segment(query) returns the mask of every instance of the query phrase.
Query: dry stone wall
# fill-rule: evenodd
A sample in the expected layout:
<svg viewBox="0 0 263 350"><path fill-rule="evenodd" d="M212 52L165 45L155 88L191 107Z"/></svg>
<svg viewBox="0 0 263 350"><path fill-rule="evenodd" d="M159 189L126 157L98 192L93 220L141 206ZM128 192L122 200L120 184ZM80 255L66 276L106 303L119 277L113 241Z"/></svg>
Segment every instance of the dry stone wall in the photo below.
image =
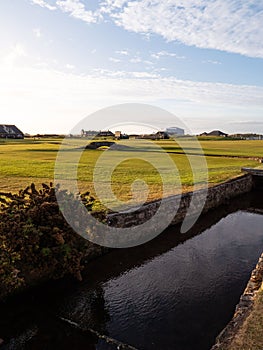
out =
<svg viewBox="0 0 263 350"><path fill-rule="evenodd" d="M204 213L225 203L235 197L251 191L253 187L253 178L249 173L221 184L208 188L206 200L202 213ZM161 201L156 201L144 205L136 210L133 209L120 213L109 214L107 218L108 224L117 227L126 227L137 226L144 223L153 217L160 206ZM167 210L165 211L167 215L173 211L175 211L174 219L171 221L171 225L179 223L183 221L187 212L193 196L193 192L189 192L184 194L164 199L163 200ZM195 207L193 210L193 214L195 214L203 204L204 190L199 190L195 192ZM199 197L201 201L197 201ZM177 213L176 208L178 208Z"/></svg>

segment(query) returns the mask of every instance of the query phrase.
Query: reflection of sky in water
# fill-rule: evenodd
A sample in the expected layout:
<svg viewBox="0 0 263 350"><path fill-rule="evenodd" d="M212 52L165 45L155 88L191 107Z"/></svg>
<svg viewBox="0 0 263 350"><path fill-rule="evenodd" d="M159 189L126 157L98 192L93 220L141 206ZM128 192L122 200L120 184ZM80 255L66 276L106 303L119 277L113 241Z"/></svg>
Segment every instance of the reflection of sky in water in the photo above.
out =
<svg viewBox="0 0 263 350"><path fill-rule="evenodd" d="M73 349L112 350L114 346L109 346L105 340L100 340L89 332L82 332L67 324L62 323L57 317L62 317L74 322L82 329L92 328L102 334L132 345L141 350L167 350L208 350L214 342L215 338L232 316L236 305L262 250L263 242L262 224L263 216L239 210L227 216L226 207L205 214L189 235L180 235L178 227L171 227L166 232L147 244L135 248L115 250L94 261L89 263L83 283L67 283L57 288L43 289L44 296L39 296L39 292L32 298L13 300L11 304L6 304L1 307L0 335L4 340L12 339L12 343L19 348L26 338L27 348L39 348L42 343L51 350L56 348ZM251 206L250 199L244 196L241 204L239 199L231 203L231 211ZM29 332L33 327L38 331L29 339ZM258 195L256 206L261 208L261 200Z"/></svg>
<svg viewBox="0 0 263 350"><path fill-rule="evenodd" d="M107 282L103 287L106 307L110 315L110 320L107 325L109 332L119 339L126 341L140 348L151 349L158 349L163 343L165 349L175 349L174 344L179 344L178 349L190 349L192 345L185 337L187 328L187 338L196 339L196 349L203 347L198 347L198 343L202 344L202 329L207 328L213 329L219 317L224 317L223 306L238 298L244 287L244 275L248 279L252 268L257 261L263 247L263 236L262 231L263 217L258 215L240 211L226 217L199 236L193 238L141 266L127 272L123 275ZM228 290L232 290L231 295L227 295ZM151 345L150 339L156 345Z"/></svg>

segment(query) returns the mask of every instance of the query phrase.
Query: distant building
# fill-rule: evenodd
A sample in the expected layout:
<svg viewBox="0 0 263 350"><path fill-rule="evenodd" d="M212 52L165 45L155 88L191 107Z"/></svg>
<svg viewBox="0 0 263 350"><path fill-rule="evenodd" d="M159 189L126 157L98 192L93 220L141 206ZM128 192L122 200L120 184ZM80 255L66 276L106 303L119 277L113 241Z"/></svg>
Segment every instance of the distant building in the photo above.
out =
<svg viewBox="0 0 263 350"><path fill-rule="evenodd" d="M200 134L200 136L209 136L222 137L226 137L229 135L219 130L214 130L208 133L204 132L205 133Z"/></svg>
<svg viewBox="0 0 263 350"><path fill-rule="evenodd" d="M146 139L156 140L165 139L169 139L169 135L164 131L159 131L154 134L148 134L138 135L140 136L135 138Z"/></svg>
<svg viewBox="0 0 263 350"><path fill-rule="evenodd" d="M169 136L167 132L165 131L158 131L155 135L157 139L169 139Z"/></svg>
<svg viewBox="0 0 263 350"><path fill-rule="evenodd" d="M213 136L226 137L229 135L219 130L213 130L215 131L210 131L212 132L208 133L208 136Z"/></svg>
<svg viewBox="0 0 263 350"><path fill-rule="evenodd" d="M125 134L121 134L123 133L120 131L115 131L115 138L116 140L125 139L129 139L129 135Z"/></svg>
<svg viewBox="0 0 263 350"><path fill-rule="evenodd" d="M183 129L176 127L170 127L166 129L166 133L169 135L183 135L185 134L184 129Z"/></svg>
<svg viewBox="0 0 263 350"><path fill-rule="evenodd" d="M121 131L115 131L115 138L117 139L121 139L122 135Z"/></svg>
<svg viewBox="0 0 263 350"><path fill-rule="evenodd" d="M138 134L130 134L127 136L131 139L139 139L140 137L140 135Z"/></svg>
<svg viewBox="0 0 263 350"><path fill-rule="evenodd" d="M263 135L259 134L247 133L245 134L234 134L230 136L233 138L245 140L263 140Z"/></svg>
<svg viewBox="0 0 263 350"><path fill-rule="evenodd" d="M92 138L101 137L113 137L115 136L112 132L108 130L107 131L103 131L87 130L87 131L83 129L81 131L81 137L94 137Z"/></svg>
<svg viewBox="0 0 263 350"><path fill-rule="evenodd" d="M100 131L91 130L87 130L87 131L83 129L81 131L81 137L92 137L96 136L99 132Z"/></svg>
<svg viewBox="0 0 263 350"><path fill-rule="evenodd" d="M109 131L100 131L97 135L97 137L112 137L114 138L115 136L112 132L108 130Z"/></svg>
<svg viewBox="0 0 263 350"><path fill-rule="evenodd" d="M250 135L246 137L246 140L263 140L263 135Z"/></svg>
<svg viewBox="0 0 263 350"><path fill-rule="evenodd" d="M22 139L24 138L24 134L14 125L12 125L0 124L0 138L18 139Z"/></svg>

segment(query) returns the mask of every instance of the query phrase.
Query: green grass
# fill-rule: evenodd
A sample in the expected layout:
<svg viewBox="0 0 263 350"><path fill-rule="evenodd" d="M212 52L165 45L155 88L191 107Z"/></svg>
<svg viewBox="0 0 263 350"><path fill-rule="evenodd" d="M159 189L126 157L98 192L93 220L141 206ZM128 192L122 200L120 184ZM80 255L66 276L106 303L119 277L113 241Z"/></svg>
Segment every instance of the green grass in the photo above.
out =
<svg viewBox="0 0 263 350"><path fill-rule="evenodd" d="M252 140L254 141L246 140L219 140L201 140L200 143L203 149L204 154L209 155L218 155L220 156L224 155L228 156L251 157L263 157L263 140ZM180 152L182 151L178 144L177 146L174 141L166 140L168 141L158 141L157 143L163 147L167 152ZM181 141L184 146L184 150L191 153L200 153L200 149L196 147L195 142L190 139L183 139L182 137Z"/></svg>
<svg viewBox="0 0 263 350"><path fill-rule="evenodd" d="M61 140L55 139L25 140L0 140L0 191L16 191L27 186L32 182L39 186L42 182L49 182L53 180L54 166ZM94 166L101 155L107 155L109 151L115 154L114 160L120 161L133 154L135 158L121 162L113 172L111 181L114 194L121 200L130 200L132 196L131 185L138 177L146 182L149 189L148 200L154 200L162 197L162 180L157 170L150 164L140 159L142 156L149 158L150 163L160 155L155 149L151 149L145 140L140 143L145 152L138 152L137 144L130 140L126 140L119 143L130 147L131 152L119 151L85 150L82 155L78 170L78 180L80 191L90 190L95 195L93 184L93 174ZM209 179L209 185L217 184L241 174L241 167L254 167L260 165L256 161L244 158L232 158L207 156L207 160ZM202 145L206 154L248 156L252 157L263 156L263 141L229 141L201 141ZM181 147L172 140L155 142L166 150L179 170L182 187L184 191L192 190L193 176L186 154L175 154L181 151ZM180 192L180 188L173 185L174 174L168 172L166 179L167 190L166 195ZM200 153L194 142L188 139L183 141L183 146L189 153ZM75 151L69 143L67 152L69 164ZM202 172L199 168L197 176L197 182L202 187ZM199 156L189 156L190 160L197 162L203 159ZM102 171L111 165L111 160L103 162ZM162 160L162 155L158 161L161 166ZM75 147L79 146L77 140Z"/></svg>

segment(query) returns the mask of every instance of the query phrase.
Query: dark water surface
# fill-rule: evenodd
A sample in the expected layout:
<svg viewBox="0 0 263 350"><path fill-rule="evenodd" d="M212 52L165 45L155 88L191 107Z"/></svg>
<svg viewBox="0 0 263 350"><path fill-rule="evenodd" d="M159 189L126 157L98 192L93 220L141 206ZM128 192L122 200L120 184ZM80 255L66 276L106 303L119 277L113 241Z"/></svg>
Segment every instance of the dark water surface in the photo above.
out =
<svg viewBox="0 0 263 350"><path fill-rule="evenodd" d="M5 349L95 349L102 350L117 349L117 345L110 345L84 329L91 328L100 333L143 350L206 350L210 348L218 334L232 317L235 307L246 285L252 270L263 250L263 222L261 193L241 197L227 205L203 216L194 228L185 235L180 234L178 227L171 227L153 241L139 247L116 250L92 262L85 273L84 283L68 281L42 288L41 292L37 291L25 294L1 305L0 338L5 339ZM74 328L60 321L60 317L76 322L82 330Z"/></svg>

